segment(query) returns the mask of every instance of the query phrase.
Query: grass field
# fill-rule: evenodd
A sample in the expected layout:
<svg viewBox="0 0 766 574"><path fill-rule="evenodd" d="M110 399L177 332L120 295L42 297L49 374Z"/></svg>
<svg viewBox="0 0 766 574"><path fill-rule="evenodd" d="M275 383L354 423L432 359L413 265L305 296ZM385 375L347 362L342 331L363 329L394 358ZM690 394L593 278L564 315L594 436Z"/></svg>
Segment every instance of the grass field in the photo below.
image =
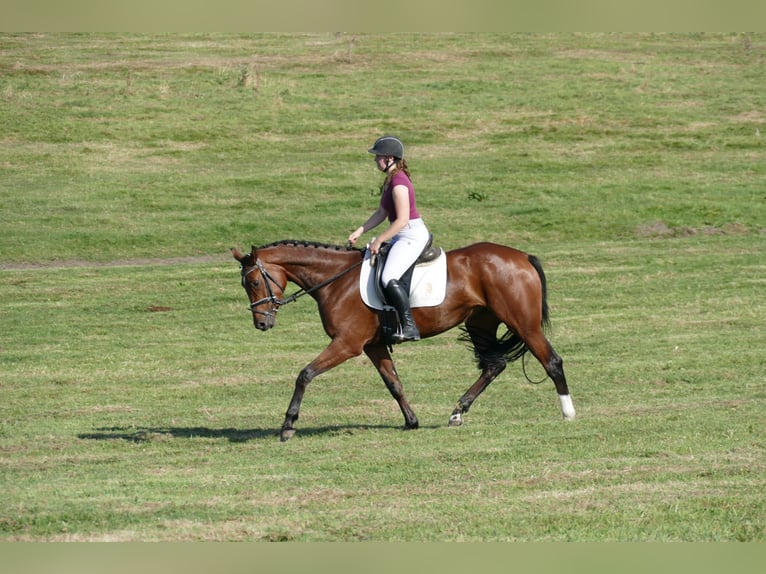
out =
<svg viewBox="0 0 766 574"><path fill-rule="evenodd" d="M765 541L766 533L765 233L766 34L351 35L347 34L177 35L0 35L0 371L0 541L136 540L145 541ZM283 444L276 437L298 372L327 344L315 306L308 297L282 309L274 331L255 332L229 249L293 238L340 244L374 210L379 177L366 150L378 134L398 133L406 143L421 209L439 244L449 249L483 239L511 245L539 255L548 275L555 347L563 357L578 419L563 423L552 382L531 386L515 363L477 400L460 429L446 428L453 405L478 374L456 332L395 349L394 359L422 428L405 433L398 408L366 357L352 360L315 380L307 391L295 439ZM541 366L527 361L530 379L542 378Z"/></svg>

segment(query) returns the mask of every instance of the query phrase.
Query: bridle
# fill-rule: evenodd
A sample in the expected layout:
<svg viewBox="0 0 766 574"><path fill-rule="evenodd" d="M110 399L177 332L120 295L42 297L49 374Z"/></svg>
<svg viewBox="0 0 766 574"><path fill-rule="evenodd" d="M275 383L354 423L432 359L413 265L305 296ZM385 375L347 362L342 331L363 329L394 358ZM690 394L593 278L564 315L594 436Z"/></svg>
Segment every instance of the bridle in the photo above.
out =
<svg viewBox="0 0 766 574"><path fill-rule="evenodd" d="M278 282L274 278L265 268L261 261L256 258L254 265L247 268L243 265L241 268L242 285L245 289L247 283L246 279L249 274L257 268L260 272L268 292L268 296L260 299L257 301L250 303L249 308L255 314L261 314L270 317L275 317L279 307L288 301L276 297L272 288L272 284L279 286ZM272 306L268 311L259 311L254 308L267 302L271 302Z"/></svg>
<svg viewBox="0 0 766 574"><path fill-rule="evenodd" d="M260 259L256 258L253 266L247 267L241 265L242 286L246 288L246 277L256 269L260 272L266 286L268 296L251 303L248 308L255 314L261 314L271 318L275 318L279 307L292 302L303 296L311 293L335 281L347 273L362 265L365 260L362 260L321 283L308 289L300 289L287 298L283 299L276 296L272 288L272 284L281 289L277 281L266 269ZM261 311L254 309L258 306L268 302L272 304L271 308L267 311Z"/></svg>

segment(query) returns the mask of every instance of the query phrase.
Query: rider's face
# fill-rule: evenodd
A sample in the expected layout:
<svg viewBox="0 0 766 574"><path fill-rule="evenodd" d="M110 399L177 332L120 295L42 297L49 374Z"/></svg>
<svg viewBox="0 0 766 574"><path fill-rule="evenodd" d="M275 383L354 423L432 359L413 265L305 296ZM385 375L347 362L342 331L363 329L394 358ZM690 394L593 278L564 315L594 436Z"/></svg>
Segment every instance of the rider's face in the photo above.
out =
<svg viewBox="0 0 766 574"><path fill-rule="evenodd" d="M393 159L393 156L376 155L375 158L376 165L380 171L385 172L390 166Z"/></svg>

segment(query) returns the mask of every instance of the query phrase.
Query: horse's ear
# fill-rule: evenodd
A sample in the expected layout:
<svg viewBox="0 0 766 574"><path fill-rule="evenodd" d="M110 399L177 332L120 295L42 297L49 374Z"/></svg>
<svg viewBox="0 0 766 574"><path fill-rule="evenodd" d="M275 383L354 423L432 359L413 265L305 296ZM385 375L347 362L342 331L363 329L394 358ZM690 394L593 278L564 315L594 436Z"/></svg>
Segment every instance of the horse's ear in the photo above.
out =
<svg viewBox="0 0 766 574"><path fill-rule="evenodd" d="M241 263L244 258L244 257L237 248L232 247L230 249L234 258Z"/></svg>

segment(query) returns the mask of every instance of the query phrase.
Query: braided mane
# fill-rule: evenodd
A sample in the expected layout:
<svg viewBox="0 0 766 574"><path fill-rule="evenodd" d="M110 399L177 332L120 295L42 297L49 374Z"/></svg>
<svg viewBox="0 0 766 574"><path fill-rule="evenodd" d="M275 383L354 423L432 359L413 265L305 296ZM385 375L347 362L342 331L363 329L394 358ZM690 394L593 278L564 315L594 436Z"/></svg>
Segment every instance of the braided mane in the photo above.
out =
<svg viewBox="0 0 766 574"><path fill-rule="evenodd" d="M362 251L362 249L356 248L346 245L347 246L342 246L311 241L289 239L287 240L282 240L258 247L257 249L262 249L287 245L288 246L311 248L334 250L335 251Z"/></svg>

